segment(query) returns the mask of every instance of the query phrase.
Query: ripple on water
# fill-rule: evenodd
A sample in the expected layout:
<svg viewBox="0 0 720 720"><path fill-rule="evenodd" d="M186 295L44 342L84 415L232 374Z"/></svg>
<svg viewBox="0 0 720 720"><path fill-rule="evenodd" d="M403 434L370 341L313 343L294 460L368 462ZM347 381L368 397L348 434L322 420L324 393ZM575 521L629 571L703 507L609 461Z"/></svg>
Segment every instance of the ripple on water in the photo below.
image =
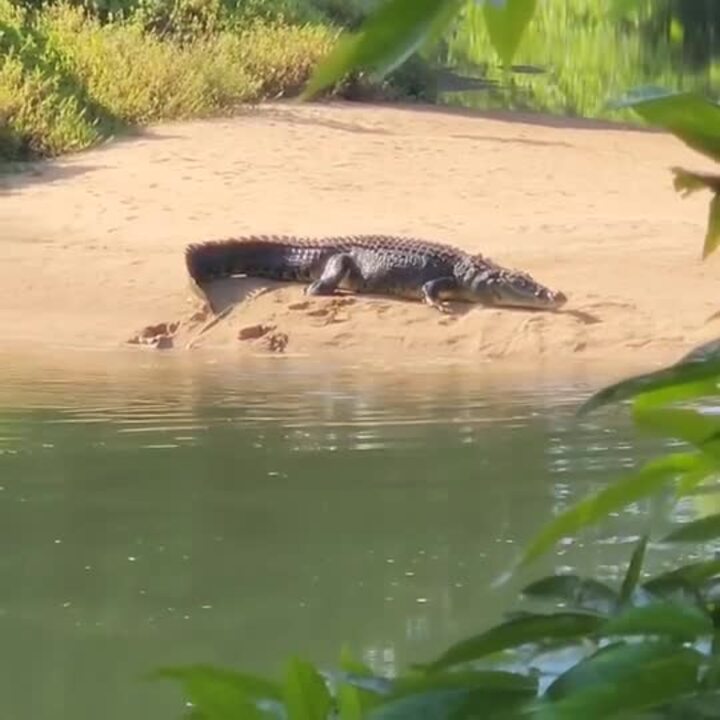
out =
<svg viewBox="0 0 720 720"><path fill-rule="evenodd" d="M548 465L559 474L575 471L581 461L592 471L591 455L617 458L617 447L607 443L588 443L582 453L562 442L571 427L577 427L570 414L587 392L581 385L564 386L550 383L513 388L449 377L432 378L433 382L420 375L411 383L406 374L401 385L381 374L376 378L361 374L331 373L304 375L298 372L234 371L210 365L197 372L158 377L156 369L149 368L146 378L135 376L130 384L113 375L86 378L81 384L74 375L44 373L39 377L6 385L15 397L22 397L22 407L5 402L0 421L0 450L41 450L46 427L66 427L66 432L97 433L92 443L106 448L114 443L133 443L144 449L167 450L203 442L203 437L216 431L252 427L283 432L295 451L335 450L339 447L361 451L373 451L420 442L428 431L435 431L447 441L467 446L478 442L484 435L502 428L509 435L522 432L530 425L541 423L549 428ZM597 439L597 428L585 423L586 430Z"/></svg>

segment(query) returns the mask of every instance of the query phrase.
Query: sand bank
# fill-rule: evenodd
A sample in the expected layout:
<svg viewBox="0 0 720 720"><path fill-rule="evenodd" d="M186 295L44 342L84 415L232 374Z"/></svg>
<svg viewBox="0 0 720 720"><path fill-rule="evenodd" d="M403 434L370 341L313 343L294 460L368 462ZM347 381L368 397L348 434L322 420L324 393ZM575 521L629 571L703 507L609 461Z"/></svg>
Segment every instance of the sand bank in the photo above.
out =
<svg viewBox="0 0 720 720"><path fill-rule="evenodd" d="M0 319L2 348L127 348L127 340L167 334L161 344L169 352L229 350L234 353L336 357L384 364L459 361L557 366L584 359L611 364L672 362L695 344L720 336L720 320L707 320L720 306L720 259L699 260L709 197L705 193L683 200L673 191L669 166L707 168L709 164L670 136L576 121L505 115L490 116L442 109L344 104L312 105L273 104L250 110L232 119L156 126L139 137L34 167L29 172L0 179ZM305 298L301 286L266 285L271 292L246 294L258 284L232 279L213 289L233 307L214 325L188 284L182 255L186 243L244 233L319 235L375 232L409 235L451 243L529 272L570 297L566 312L555 315L479 308L448 318L425 306L381 298ZM135 343L136 352L158 352L152 344Z"/></svg>

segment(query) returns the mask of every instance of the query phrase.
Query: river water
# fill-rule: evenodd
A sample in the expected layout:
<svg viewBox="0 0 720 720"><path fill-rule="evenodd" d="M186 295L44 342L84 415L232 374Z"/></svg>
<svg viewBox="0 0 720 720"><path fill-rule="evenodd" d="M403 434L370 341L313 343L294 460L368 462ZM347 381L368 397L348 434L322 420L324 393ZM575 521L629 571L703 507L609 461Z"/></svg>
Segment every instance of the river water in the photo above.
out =
<svg viewBox="0 0 720 720"><path fill-rule="evenodd" d="M0 718L44 720L147 717L178 718L183 705L176 687L145 681L144 674L161 665L206 662L276 674L291 653L331 666L344 643L384 674L434 655L462 636L483 629L513 606L521 583L553 569L588 571L617 580L637 535L657 514L652 505L634 506L604 526L562 546L516 582L493 588L491 582L507 569L521 547L554 512L604 484L659 449L659 444L636 436L622 408L578 421L575 408L598 384L591 378L496 378L486 370L389 373L280 360L244 362L140 354L125 363L98 357L71 366L4 361L4 382L0 391L0 590Z"/></svg>

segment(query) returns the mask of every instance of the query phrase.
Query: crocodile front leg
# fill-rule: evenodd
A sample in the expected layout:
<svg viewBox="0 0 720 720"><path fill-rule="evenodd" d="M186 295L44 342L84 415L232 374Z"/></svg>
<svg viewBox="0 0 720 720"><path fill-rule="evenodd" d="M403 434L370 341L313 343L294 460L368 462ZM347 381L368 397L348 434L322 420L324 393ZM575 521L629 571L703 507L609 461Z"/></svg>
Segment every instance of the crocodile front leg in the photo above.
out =
<svg viewBox="0 0 720 720"><path fill-rule="evenodd" d="M458 285L456 279L451 276L433 279L423 284L422 289L423 301L427 304L444 313L450 312L448 306L442 302L440 297L443 292L450 292L458 289Z"/></svg>
<svg viewBox="0 0 720 720"><path fill-rule="evenodd" d="M308 295L333 295L342 282L352 273L356 273L357 269L354 260L350 254L344 253L340 253L330 257L327 262L324 268L320 278L306 287L305 292Z"/></svg>

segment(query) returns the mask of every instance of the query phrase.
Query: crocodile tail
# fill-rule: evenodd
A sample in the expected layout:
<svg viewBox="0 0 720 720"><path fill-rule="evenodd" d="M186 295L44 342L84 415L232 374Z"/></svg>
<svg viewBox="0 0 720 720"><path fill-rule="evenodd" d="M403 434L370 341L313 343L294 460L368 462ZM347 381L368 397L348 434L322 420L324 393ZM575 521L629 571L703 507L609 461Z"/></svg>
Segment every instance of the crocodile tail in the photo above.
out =
<svg viewBox="0 0 720 720"><path fill-rule="evenodd" d="M185 253L186 268L191 278L197 283L202 283L215 278L225 277L242 271L240 259L243 254L238 247L238 243L229 241L212 241L201 243L194 243L187 246Z"/></svg>
<svg viewBox="0 0 720 720"><path fill-rule="evenodd" d="M245 275L261 277L276 280L309 281L312 270L328 251L328 247L320 241L310 241L297 238L281 236L244 236L236 238L192 244L187 247L185 254L186 267L190 276L196 284L234 275ZM336 246L329 246L332 251Z"/></svg>
<svg viewBox="0 0 720 720"><path fill-rule="evenodd" d="M238 274L256 275L273 278L282 279L283 273L284 244L282 238L250 236L239 238L191 244L186 248L185 257L187 271L196 284Z"/></svg>

